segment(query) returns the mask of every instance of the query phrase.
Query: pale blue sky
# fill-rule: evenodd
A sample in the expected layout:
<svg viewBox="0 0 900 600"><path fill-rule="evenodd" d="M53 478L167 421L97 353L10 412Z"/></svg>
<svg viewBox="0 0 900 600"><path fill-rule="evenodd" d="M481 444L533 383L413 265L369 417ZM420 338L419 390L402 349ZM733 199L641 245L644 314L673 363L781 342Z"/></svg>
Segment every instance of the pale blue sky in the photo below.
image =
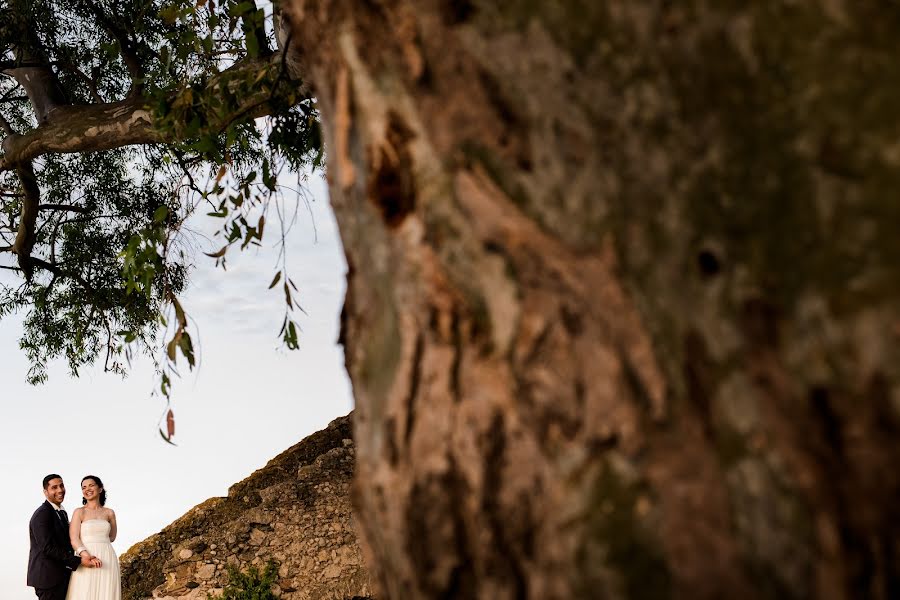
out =
<svg viewBox="0 0 900 600"><path fill-rule="evenodd" d="M346 269L324 182L317 177L308 182L312 193L311 213L301 209L289 242L289 266L307 314L296 317L303 330L298 352L282 350L277 336L283 314L283 295L267 289L276 259L272 234L262 250L230 255L226 274L198 253L192 284L182 301L199 328L200 368L175 383L173 395L178 448L163 443L156 428L165 407L162 399L149 395L156 382L148 360L139 360L126 380L97 368L85 371L79 380L69 379L64 363L51 366L49 383L35 388L24 383L28 365L18 350L19 320L13 317L0 321L0 409L0 468L9 493L0 530L0 589L4 600L35 599L32 589L24 586L28 547L28 519L42 501L41 478L49 472L61 473L69 490L64 505L70 513L80 504L80 478L89 473L102 477L109 491L108 505L118 513L119 537L114 546L120 554L211 496L225 495L230 485L243 479L285 449L353 408L350 385L344 369L342 349L336 344ZM209 230L216 224L198 220L193 227ZM217 245L199 240L205 251Z"/></svg>

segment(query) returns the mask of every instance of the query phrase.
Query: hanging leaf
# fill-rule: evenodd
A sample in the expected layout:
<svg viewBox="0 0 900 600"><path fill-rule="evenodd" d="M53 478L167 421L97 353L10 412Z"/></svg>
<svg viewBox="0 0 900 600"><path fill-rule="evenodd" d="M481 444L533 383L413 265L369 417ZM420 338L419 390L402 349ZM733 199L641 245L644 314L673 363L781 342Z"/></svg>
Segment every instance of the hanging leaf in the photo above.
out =
<svg viewBox="0 0 900 600"><path fill-rule="evenodd" d="M174 363L176 362L176 349L178 342L178 335L176 334L173 338L167 345L166 353L169 360Z"/></svg>
<svg viewBox="0 0 900 600"><path fill-rule="evenodd" d="M212 258L220 258L224 256L227 250L228 246L226 246L228 245L224 246L218 251L214 253L203 253L206 255Z"/></svg>
<svg viewBox="0 0 900 600"><path fill-rule="evenodd" d="M175 425L174 414L172 410L173 409L169 409L166 418L166 424L168 436L169 440L174 436L175 430Z"/></svg>
<svg viewBox="0 0 900 600"><path fill-rule="evenodd" d="M172 298L172 303L174 308L176 312L176 318L180 329L187 327L187 321L185 313L180 303L176 298Z"/></svg>
<svg viewBox="0 0 900 600"><path fill-rule="evenodd" d="M153 218L154 223L162 223L166 218L168 214L168 208L164 205L157 207L154 213Z"/></svg>
<svg viewBox="0 0 900 600"><path fill-rule="evenodd" d="M162 429L158 429L161 436L164 441L171 445L175 446L177 445L173 442L172 442L170 438L167 438L165 432L164 433Z"/></svg>

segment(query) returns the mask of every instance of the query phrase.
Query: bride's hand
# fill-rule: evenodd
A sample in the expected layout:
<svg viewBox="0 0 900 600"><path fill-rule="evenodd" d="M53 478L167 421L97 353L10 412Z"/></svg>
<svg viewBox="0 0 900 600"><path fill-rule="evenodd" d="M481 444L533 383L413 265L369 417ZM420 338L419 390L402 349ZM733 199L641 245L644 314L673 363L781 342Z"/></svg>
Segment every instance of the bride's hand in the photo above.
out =
<svg viewBox="0 0 900 600"><path fill-rule="evenodd" d="M94 557L90 560L95 568L99 568L103 565L100 559L96 557Z"/></svg>

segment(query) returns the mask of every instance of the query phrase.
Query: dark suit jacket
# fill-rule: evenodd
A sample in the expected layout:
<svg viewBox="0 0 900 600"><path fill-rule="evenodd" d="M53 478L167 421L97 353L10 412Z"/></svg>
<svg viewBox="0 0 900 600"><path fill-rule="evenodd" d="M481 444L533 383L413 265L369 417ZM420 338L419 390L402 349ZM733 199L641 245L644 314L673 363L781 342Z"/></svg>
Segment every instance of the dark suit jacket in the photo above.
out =
<svg viewBox="0 0 900 600"><path fill-rule="evenodd" d="M29 523L30 547L27 577L27 585L39 589L54 587L66 582L72 573L80 564L80 558L74 555L70 542L68 529L49 502L45 501L34 513Z"/></svg>

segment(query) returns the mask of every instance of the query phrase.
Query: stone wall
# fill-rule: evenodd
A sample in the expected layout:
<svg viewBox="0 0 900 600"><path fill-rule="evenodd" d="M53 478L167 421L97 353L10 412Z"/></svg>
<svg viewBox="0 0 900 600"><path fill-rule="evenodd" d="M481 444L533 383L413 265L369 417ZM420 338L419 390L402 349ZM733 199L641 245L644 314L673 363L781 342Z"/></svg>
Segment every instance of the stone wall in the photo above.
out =
<svg viewBox="0 0 900 600"><path fill-rule="evenodd" d="M194 508L160 532L130 548L121 558L124 600L164 599L169 600L198 600L221 591L227 580L227 564L244 570L250 565L263 566L270 559L280 564L276 594L286 600L339 600L369 596L370 585L354 529L349 496L353 471L354 452L350 416L334 420L326 429L310 436L272 460L264 467L230 488L228 497L210 499Z"/></svg>

